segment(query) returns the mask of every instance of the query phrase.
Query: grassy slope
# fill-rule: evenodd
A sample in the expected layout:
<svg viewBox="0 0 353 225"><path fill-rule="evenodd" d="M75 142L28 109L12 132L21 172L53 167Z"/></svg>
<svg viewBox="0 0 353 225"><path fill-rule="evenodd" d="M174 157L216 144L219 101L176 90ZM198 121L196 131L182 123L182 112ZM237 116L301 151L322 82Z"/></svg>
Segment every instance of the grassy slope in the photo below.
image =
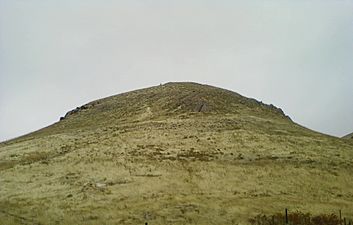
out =
<svg viewBox="0 0 353 225"><path fill-rule="evenodd" d="M173 83L165 85L114 96L87 104L80 111L49 127L20 138L0 144L0 217L4 224L36 223L47 224L145 224L224 224L245 223L248 218L257 213L275 213L286 207L315 213L341 210L353 218L353 180L351 176L353 169L353 142L320 134L304 128L294 123L278 109L221 89L189 83Z"/></svg>

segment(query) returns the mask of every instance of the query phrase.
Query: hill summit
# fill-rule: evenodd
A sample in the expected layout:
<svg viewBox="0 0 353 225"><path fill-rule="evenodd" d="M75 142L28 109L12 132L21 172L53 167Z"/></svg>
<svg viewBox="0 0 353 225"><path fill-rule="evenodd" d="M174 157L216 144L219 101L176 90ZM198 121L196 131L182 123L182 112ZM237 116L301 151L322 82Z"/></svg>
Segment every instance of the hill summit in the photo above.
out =
<svg viewBox="0 0 353 225"><path fill-rule="evenodd" d="M4 224L144 224L245 224L249 218L259 213L277 213L287 208L315 213L331 213L341 209L349 217L353 217L353 196L351 175L353 171L353 143L349 140L327 136L305 128L295 123L278 108L240 95L234 92L210 86L193 83L168 83L162 85L121 94L90 102L66 113L57 123L19 138L0 144L0 217Z"/></svg>
<svg viewBox="0 0 353 225"><path fill-rule="evenodd" d="M280 117L286 117L284 113L281 109L274 106L265 104L254 99L244 97L234 92L210 86L193 83L181 83L169 83L150 88L143 89L122 94L91 102L75 109L67 113L61 120L68 119L77 119L92 116L97 117L108 114L116 119L134 119L136 120L155 119L162 116L170 116L169 117L200 113L213 115L238 114L246 113L247 114L262 115ZM104 117L105 121L110 120L109 117Z"/></svg>
<svg viewBox="0 0 353 225"><path fill-rule="evenodd" d="M173 120L188 121L187 118L209 118L214 117L225 118L231 116L248 117L243 121L236 121L230 122L244 125L245 130L251 124L255 125L257 123L262 124L259 129L264 126L267 119L276 121L280 121L288 125L290 124L297 127L283 111L271 104L269 105L256 100L242 96L240 94L227 90L207 85L187 82L173 82L162 85L138 90L116 95L94 101L78 107L68 112L60 118L60 122L49 127L39 131L39 133L58 133L72 129L95 130L100 127L109 127L131 123L144 123L154 121ZM262 121L256 120L260 118L264 119ZM255 127L249 127L250 130ZM38 131L33 134L37 135Z"/></svg>

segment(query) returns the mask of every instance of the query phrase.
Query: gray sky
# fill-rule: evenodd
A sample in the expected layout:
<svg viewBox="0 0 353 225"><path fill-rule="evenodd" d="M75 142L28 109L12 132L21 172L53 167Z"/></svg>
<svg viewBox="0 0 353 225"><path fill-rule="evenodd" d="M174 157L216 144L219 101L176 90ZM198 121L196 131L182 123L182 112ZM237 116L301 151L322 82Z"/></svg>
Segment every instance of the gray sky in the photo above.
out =
<svg viewBox="0 0 353 225"><path fill-rule="evenodd" d="M295 121L309 128L332 135L341 136L353 131L353 0L347 0L243 0L177 0L104 0L0 0L0 141L15 137L46 126L56 121L69 110L92 100L135 89L172 81L193 81L226 88L280 107Z"/></svg>

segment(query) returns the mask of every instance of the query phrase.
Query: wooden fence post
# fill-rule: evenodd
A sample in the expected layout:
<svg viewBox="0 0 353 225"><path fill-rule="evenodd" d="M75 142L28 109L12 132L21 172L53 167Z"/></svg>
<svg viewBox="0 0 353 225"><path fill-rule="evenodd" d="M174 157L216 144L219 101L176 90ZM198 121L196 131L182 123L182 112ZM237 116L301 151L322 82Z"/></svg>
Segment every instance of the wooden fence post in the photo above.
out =
<svg viewBox="0 0 353 225"><path fill-rule="evenodd" d="M288 223L288 210L286 207L285 212L285 221L287 225Z"/></svg>

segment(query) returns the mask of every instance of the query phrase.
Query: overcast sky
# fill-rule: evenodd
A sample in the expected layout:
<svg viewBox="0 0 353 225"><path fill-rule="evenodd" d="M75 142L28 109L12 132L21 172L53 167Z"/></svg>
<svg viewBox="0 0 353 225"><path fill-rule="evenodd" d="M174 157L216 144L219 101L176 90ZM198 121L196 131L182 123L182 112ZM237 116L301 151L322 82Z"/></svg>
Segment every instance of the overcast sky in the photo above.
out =
<svg viewBox="0 0 353 225"><path fill-rule="evenodd" d="M0 0L0 142L38 129L55 122L69 110L93 100L127 91L171 81L193 81L222 87L282 108L294 121L314 130L337 136L353 132L353 0L347 0L238 0L103 0Z"/></svg>

